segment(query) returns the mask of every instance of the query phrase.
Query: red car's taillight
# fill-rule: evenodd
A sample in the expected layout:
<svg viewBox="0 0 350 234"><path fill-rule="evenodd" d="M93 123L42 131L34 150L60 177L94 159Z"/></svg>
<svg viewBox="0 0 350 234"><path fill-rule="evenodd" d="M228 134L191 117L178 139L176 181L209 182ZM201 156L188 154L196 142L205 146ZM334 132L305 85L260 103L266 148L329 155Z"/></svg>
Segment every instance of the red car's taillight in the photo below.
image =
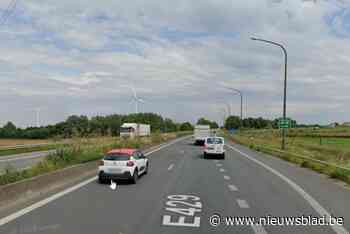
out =
<svg viewBox="0 0 350 234"><path fill-rule="evenodd" d="M134 162L132 161L128 161L126 165L129 167L130 167L134 166Z"/></svg>
<svg viewBox="0 0 350 234"><path fill-rule="evenodd" d="M104 165L104 161L102 159L99 163L100 166L103 166Z"/></svg>

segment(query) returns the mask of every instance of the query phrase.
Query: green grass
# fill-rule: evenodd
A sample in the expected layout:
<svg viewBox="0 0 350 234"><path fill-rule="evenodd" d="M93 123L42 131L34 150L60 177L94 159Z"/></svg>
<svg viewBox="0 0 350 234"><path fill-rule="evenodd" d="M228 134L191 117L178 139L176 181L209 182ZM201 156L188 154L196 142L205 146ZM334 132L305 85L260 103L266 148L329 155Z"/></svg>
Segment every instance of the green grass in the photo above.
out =
<svg viewBox="0 0 350 234"><path fill-rule="evenodd" d="M62 147L62 145L64 145L68 146L70 144L64 144L60 143L62 144L51 144L49 145L32 147L15 149L0 149L0 157L3 156L8 156L17 154L34 152L41 151L46 151L56 149ZM77 141L77 140L81 141L81 144L87 145L96 144L102 142L106 143L107 142L112 142L120 138L116 137L103 137L105 138L93 139L95 138L89 139L90 138L84 139L73 139L73 141ZM186 136L187 135L192 134L192 132L190 131L186 131L184 132L169 133L164 135L176 135L176 137ZM153 141L161 142L162 138L160 137L161 133L155 133L150 136L153 138ZM139 146L136 143L135 147Z"/></svg>
<svg viewBox="0 0 350 234"><path fill-rule="evenodd" d="M154 134L150 137L146 138L126 139L125 140L117 138L111 139L110 138L103 141L93 141L86 145L86 139L76 139L69 145L61 146L57 148L56 153L48 156L41 162L29 169L21 171L17 171L13 168L10 167L5 170L5 174L0 175L0 185L5 185L47 173L62 169L74 165L95 161L101 159L105 153L114 148L136 148L143 149L178 137L190 134L190 132L183 133L179 133L159 134Z"/></svg>
<svg viewBox="0 0 350 234"><path fill-rule="evenodd" d="M276 156L299 165L328 175L332 178L337 178L350 184L350 139L346 136L350 136L350 128L335 128L333 129L295 129L289 132L285 151L280 151L281 139L279 130L250 130L244 131L230 138L239 143L247 146L255 150ZM345 170L323 164L314 160L319 160L334 165L346 168L349 168L349 170ZM307 157L313 159L313 160L306 159L301 157ZM341 134L345 137L338 135Z"/></svg>
<svg viewBox="0 0 350 234"><path fill-rule="evenodd" d="M342 148L340 149L350 150L350 138L341 138L323 137L295 137L295 142L299 142L313 145L321 145L338 149Z"/></svg>

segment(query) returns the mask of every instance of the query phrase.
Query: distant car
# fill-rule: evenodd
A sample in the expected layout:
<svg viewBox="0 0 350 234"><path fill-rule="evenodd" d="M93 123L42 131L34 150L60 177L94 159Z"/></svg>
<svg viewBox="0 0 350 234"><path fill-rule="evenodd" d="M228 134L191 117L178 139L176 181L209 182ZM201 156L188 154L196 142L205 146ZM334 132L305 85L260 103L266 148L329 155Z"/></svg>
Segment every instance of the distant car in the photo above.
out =
<svg viewBox="0 0 350 234"><path fill-rule="evenodd" d="M149 167L149 162L142 152L136 149L115 149L108 152L105 157L101 160L98 169L98 179L100 183L104 183L108 181L113 179L117 180L119 179L130 180L134 183L136 183L140 175L147 174Z"/></svg>
<svg viewBox="0 0 350 234"><path fill-rule="evenodd" d="M223 159L225 158L224 139L223 137L207 137L205 140L204 145L204 149L203 156L205 159L208 155L219 156Z"/></svg>

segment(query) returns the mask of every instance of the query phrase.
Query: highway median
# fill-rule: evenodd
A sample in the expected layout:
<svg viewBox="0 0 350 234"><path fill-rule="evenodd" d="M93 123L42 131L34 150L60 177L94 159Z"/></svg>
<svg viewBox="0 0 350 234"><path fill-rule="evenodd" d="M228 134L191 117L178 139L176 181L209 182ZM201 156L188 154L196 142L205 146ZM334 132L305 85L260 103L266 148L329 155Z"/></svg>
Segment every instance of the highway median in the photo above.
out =
<svg viewBox="0 0 350 234"><path fill-rule="evenodd" d="M10 167L5 169L5 173L0 176L0 186L12 183L62 169L74 165L82 164L101 159L105 152L113 148L135 148L144 149L176 138L191 134L191 132L179 132L177 133L169 133L165 134L155 133L150 136L152 137L145 137L133 139L110 138L92 139L93 140L78 138L72 140L70 145L62 145L56 148L55 152L46 157L44 160L33 167L29 169L18 171Z"/></svg>

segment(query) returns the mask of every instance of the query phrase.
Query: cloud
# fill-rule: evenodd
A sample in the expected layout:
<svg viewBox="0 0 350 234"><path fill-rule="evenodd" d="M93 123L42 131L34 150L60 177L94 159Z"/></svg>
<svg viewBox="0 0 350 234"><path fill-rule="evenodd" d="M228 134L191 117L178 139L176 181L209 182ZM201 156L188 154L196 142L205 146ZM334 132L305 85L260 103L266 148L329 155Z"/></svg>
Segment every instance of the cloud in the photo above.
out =
<svg viewBox="0 0 350 234"><path fill-rule="evenodd" d="M22 126L33 124L25 118L21 110L28 107L45 106L43 122L50 123L62 120L72 113L92 115L98 113L125 113L133 111L130 90L124 87L132 84L137 90L139 95L150 101L142 106L141 110L158 112L181 121L194 120L200 116L206 116L219 120L222 114L216 110L230 102L235 114L239 114L239 98L226 90L227 86L241 89L245 96L245 116L260 116L275 118L281 116L283 79L283 54L279 48L249 40L252 35L281 42L285 45L288 51L288 115L302 122L314 122L347 121L350 117L350 111L346 110L350 85L349 75L350 29L350 18L347 4L339 1L266 0L238 1L231 2L223 0L212 1L162 0L147 1L139 0L129 2L113 0L92 1L82 0L73 1L30 0L19 2L18 7L6 25L1 27L0 62L0 103L5 109L0 110L0 123L10 119ZM4 9L8 3L1 2L0 9Z"/></svg>

